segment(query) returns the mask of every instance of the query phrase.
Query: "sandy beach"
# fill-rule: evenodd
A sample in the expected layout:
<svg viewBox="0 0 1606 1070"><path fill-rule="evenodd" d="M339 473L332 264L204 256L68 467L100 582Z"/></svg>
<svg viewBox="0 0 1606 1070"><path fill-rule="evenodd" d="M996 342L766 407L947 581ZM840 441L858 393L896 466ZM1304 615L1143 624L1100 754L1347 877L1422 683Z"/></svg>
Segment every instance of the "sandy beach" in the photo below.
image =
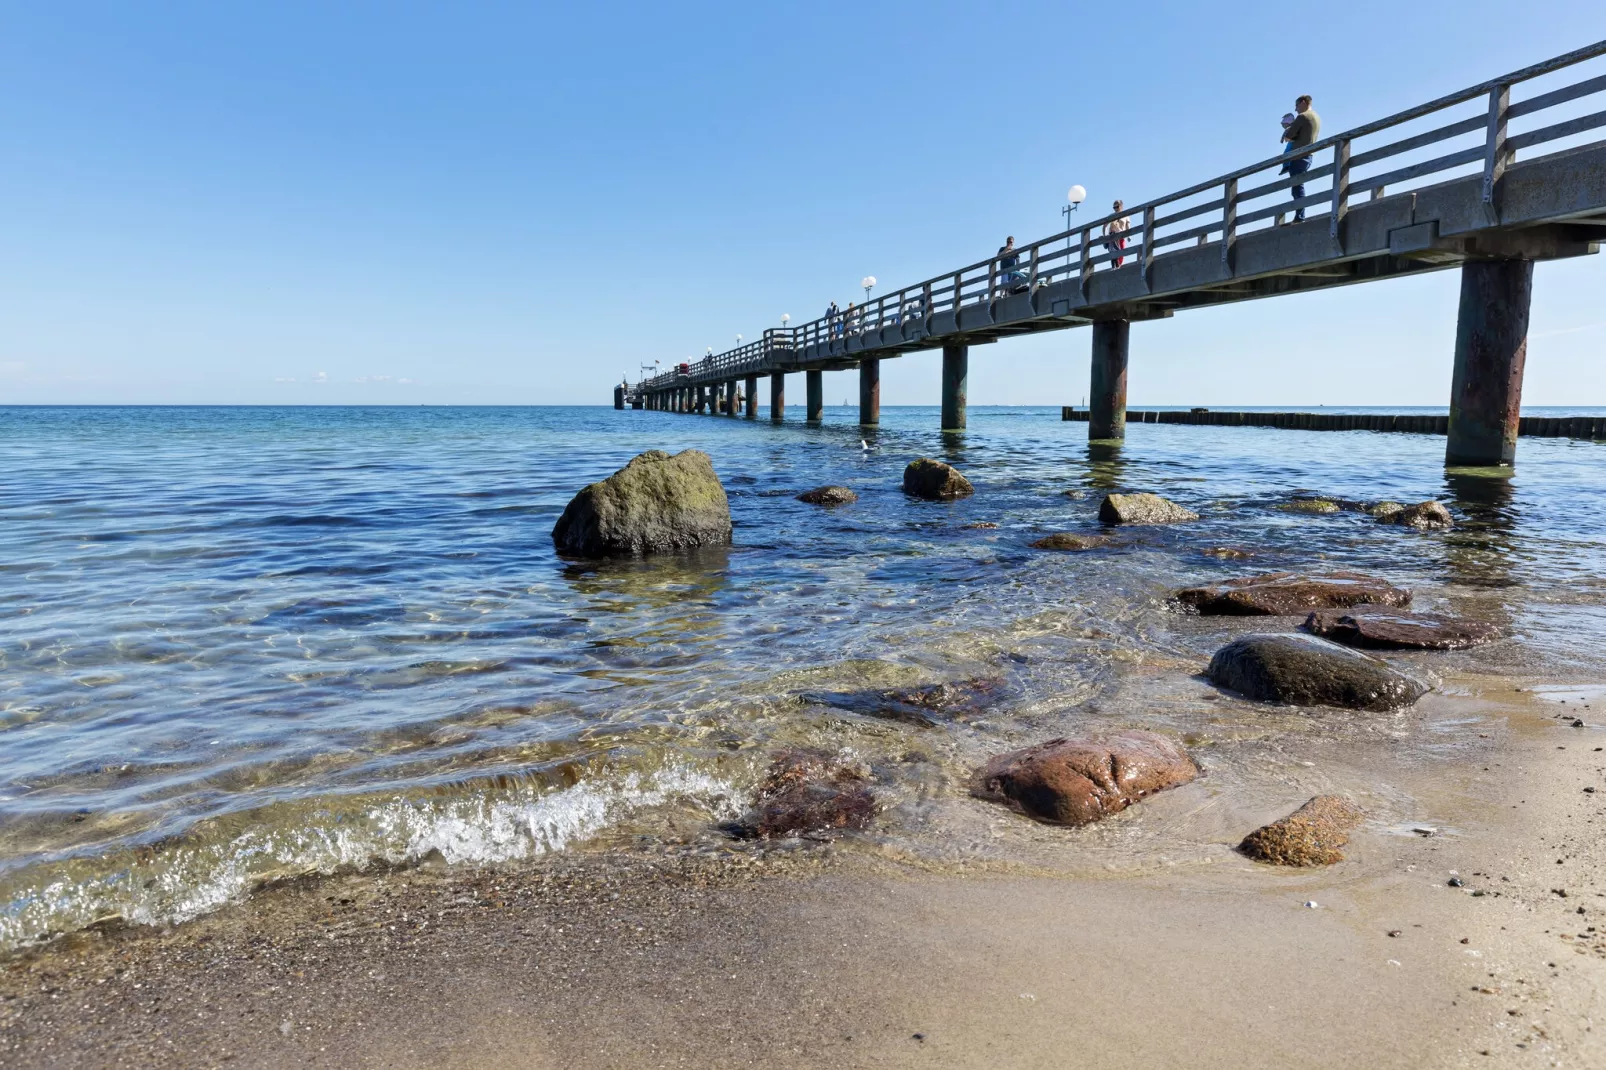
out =
<svg viewBox="0 0 1606 1070"><path fill-rule="evenodd" d="M1084 868L1072 875L995 865L946 868L915 864L856 840L745 845L712 841L618 843L533 865L468 871L432 867L295 882L184 926L75 935L6 962L0 994L0 1063L10 1066L654 1067L659 1066L1063 1066L1068 1057L1108 1066L1602 1066L1606 1045L1592 1025L1606 1010L1606 934L1596 932L1606 861L1595 827L1606 790L1598 689L1533 689L1500 682L1473 694L1463 679L1424 716L1476 729L1477 741L1430 767L1391 759L1387 742L1312 758L1313 783L1327 763L1369 762L1372 775L1410 793L1421 823L1365 825L1338 866L1288 871L1251 862L1232 851L1242 820L1224 818L1205 786L1169 792L1112 820L1166 826L1219 823L1220 852L1207 862L1099 868L1099 847L1081 833L1057 830ZM1281 812L1292 809L1312 792L1291 782Z"/></svg>

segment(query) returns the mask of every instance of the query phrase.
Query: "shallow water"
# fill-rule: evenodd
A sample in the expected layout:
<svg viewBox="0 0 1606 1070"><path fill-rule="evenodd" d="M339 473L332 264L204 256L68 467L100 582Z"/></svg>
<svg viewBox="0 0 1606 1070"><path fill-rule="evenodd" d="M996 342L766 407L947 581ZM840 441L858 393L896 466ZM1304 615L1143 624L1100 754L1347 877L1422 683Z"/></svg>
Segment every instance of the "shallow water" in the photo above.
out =
<svg viewBox="0 0 1606 1070"><path fill-rule="evenodd" d="M739 810L770 749L794 741L841 747L873 767L890 804L877 836L885 848L935 857L1030 849L1036 830L998 845L991 813L964 800L965 771L985 754L1083 725L1147 724L1216 746L1209 793L1248 792L1306 741L1395 736L1428 759L1458 742L1455 718L1320 718L1253 707L1216 695L1193 676L1224 637L1251 625L1181 616L1165 599L1178 584L1260 570L1342 565L1415 587L1420 606L1452 608L1501 623L1515 637L1477 652L1400 658L1446 679L1514 674L1584 684L1606 679L1605 443L1523 438L1513 478L1444 471L1440 436L1134 424L1124 448L1095 447L1054 408L972 408L968 434L940 435L935 408L888 408L866 451L852 410L830 409L821 428L601 408L415 408L0 408L0 950L116 914L135 921L181 920L283 875L439 855L451 863L514 860L636 830L695 837ZM549 530L573 492L648 448L708 451L731 497L737 545L728 551L596 567L556 558ZM996 681L1000 698L928 728L811 702L821 693L975 678ZM1198 524L1125 532L1113 550L1045 554L1026 545L1051 531L1095 530L1099 496L1111 489L1155 490L1202 513ZM1444 499L1461 522L1452 533L1421 534L1379 524L1357 509L1316 516L1278 507L1315 494L1351 501ZM902 465L921 453L954 462L977 484L975 498L944 504L909 501L898 491ZM859 503L825 511L792 495L827 481L855 488ZM1205 549L1248 550L1249 560L1222 560ZM1090 835L1131 838L1139 821Z"/></svg>

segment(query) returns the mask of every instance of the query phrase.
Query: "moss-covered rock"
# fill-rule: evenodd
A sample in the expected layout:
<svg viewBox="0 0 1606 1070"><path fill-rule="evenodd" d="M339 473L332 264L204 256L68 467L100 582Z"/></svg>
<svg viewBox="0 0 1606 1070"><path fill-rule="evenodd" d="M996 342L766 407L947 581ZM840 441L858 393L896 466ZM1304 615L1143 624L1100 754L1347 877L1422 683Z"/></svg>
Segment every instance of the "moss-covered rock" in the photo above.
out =
<svg viewBox="0 0 1606 1070"><path fill-rule="evenodd" d="M910 463L904 471L902 486L905 493L928 500L951 500L972 495L975 491L970 481L953 467L942 462L922 457Z"/></svg>
<svg viewBox="0 0 1606 1070"><path fill-rule="evenodd" d="M1200 519L1199 515L1158 495L1145 492L1129 494L1108 494L1100 504L1099 519L1107 524L1148 525L1167 524Z"/></svg>
<svg viewBox="0 0 1606 1070"><path fill-rule="evenodd" d="M689 549L697 547L730 545L732 530L728 499L706 453L690 449L673 456L654 449L639 455L608 479L587 486L572 499L551 533L559 553L581 557L629 556Z"/></svg>

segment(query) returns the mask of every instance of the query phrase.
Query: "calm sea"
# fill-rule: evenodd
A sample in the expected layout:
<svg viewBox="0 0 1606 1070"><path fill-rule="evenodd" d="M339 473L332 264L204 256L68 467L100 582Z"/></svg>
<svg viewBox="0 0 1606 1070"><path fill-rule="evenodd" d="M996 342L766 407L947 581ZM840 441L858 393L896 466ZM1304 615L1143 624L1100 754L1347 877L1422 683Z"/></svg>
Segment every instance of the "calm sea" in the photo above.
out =
<svg viewBox="0 0 1606 1070"><path fill-rule="evenodd" d="M1606 680L1606 443L1524 438L1513 478L1445 473L1438 436L1138 425L1120 450L1088 447L1085 424L1061 422L1057 408L972 408L967 435L942 436L935 408L889 408L868 437L848 409L829 409L822 427L594 408L37 408L0 408L0 950L116 915L138 923L180 920L242 896L267 879L388 862L507 863L623 836L710 837L709 825L737 812L775 744L807 741L851 750L875 767L891 801L880 837L936 840L969 763L1002 747L1112 717L1190 732L1202 686L1192 677L1222 634L1166 604L1177 584L1272 568L1342 566L1373 571L1418 588L1418 602L1501 620L1517 638L1480 653L1442 656L1439 669ZM730 495L737 544L728 551L598 566L557 559L548 533L569 497L646 448L707 450ZM925 730L830 707L818 693L979 678L1003 680L1002 696L983 714ZM1056 555L1027 547L1046 532L1093 529L1099 497L1110 489L1155 490L1204 514L1200 523L1132 533L1118 550ZM1316 493L1352 501L1444 499L1461 522L1452 533L1420 534L1378 524L1359 510L1317 517L1277 507ZM898 489L902 466L920 454L950 460L977 484L975 497L947 505L907 500ZM827 512L792 499L822 482L854 487L859 503ZM1216 785L1253 780L1228 757L1217 760ZM1245 549L1252 561L1222 561L1203 550Z"/></svg>

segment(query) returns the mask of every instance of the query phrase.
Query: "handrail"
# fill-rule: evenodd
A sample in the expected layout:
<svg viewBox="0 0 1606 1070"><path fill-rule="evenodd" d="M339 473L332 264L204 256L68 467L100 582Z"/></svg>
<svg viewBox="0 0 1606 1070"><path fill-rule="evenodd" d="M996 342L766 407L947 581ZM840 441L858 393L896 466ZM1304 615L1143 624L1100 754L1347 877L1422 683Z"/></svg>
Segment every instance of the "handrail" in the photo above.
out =
<svg viewBox="0 0 1606 1070"><path fill-rule="evenodd" d="M1511 87L1606 54L1605 39L1266 159L1015 248L1016 266L1004 269L997 254L882 295L872 302L788 328L767 328L761 339L690 364L687 377L673 370L637 383L635 390L661 390L775 369L777 354L812 345L845 345L847 338L914 319L994 301L1024 277L1033 288L1052 280L1081 278L1084 288L1092 268L1119 258L1134 260L1145 274L1158 249L1194 238L1201 244L1219 233L1225 258L1244 225L1328 202L1335 239L1352 193L1372 190L1375 198L1385 187L1483 161L1485 206L1494 222L1493 189L1514 151L1606 126L1606 111L1597 111L1507 137L1506 122L1605 91L1606 75L1596 76L1511 104ZM1353 141L1486 96L1490 99L1489 111L1351 155ZM1384 173L1354 177L1356 169L1457 137L1484 132L1483 144L1452 151ZM1329 151L1332 161L1239 190L1239 180ZM1240 204L1331 177L1330 190L1240 212ZM1130 220L1125 249L1105 250L1103 227L1122 217ZM1218 197L1161 214L1158 209L1214 190ZM1215 216L1181 231L1162 232L1162 228L1216 212Z"/></svg>

